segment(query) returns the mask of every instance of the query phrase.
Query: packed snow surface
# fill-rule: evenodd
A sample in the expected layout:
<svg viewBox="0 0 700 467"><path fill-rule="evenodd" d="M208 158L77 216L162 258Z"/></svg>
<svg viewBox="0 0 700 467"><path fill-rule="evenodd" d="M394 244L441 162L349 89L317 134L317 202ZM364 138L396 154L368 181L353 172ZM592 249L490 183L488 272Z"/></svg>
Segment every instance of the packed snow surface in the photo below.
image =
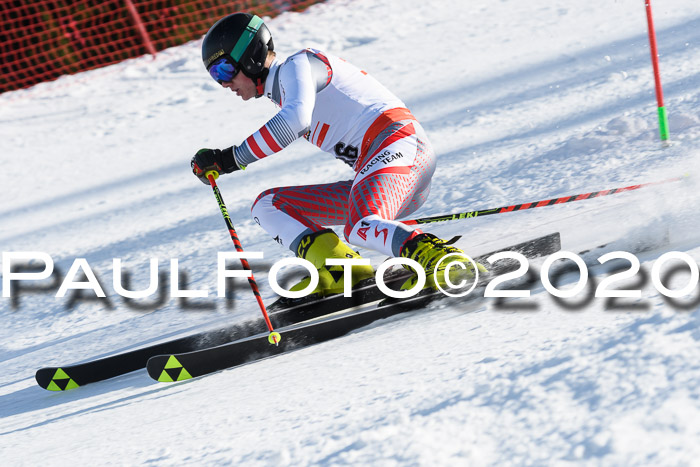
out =
<svg viewBox="0 0 700 467"><path fill-rule="evenodd" d="M130 464L395 465L630 464L691 465L700 457L700 288L674 300L663 297L651 281L653 267L667 252L679 252L696 264L700 259L697 176L700 142L700 4L695 0L654 1L661 69L673 146L660 146L644 4L641 0L590 0L585 2L517 1L328 0L301 13L287 13L267 21L281 57L309 46L332 52L365 69L401 97L425 127L440 158L429 200L416 215L427 216L508 205L683 177L680 181L580 202L429 226L427 230L445 238L462 234L458 245L474 255L549 232L560 231L564 250L582 254L589 267L589 284L598 285L607 273L596 259L606 251L628 251L641 261L641 273L610 288L642 289L641 297L609 301L586 292L558 301L538 282L528 298L508 299L509 310L497 309L494 299L445 303L382 322L333 341L186 382L165 385L151 380L144 370L63 393L46 392L35 384L33 373L42 366L60 366L225 324L255 318L260 314L245 280L236 287L232 307L216 297L216 252L233 250L212 192L192 176L188 161L199 148L236 145L276 113L267 99L244 102L212 81L201 65L198 41L146 57L0 96L0 242L3 252L45 252L64 277L76 258L85 258L109 298L96 301L91 290L56 298L56 291L20 291L0 302L0 457L4 465ZM249 207L259 192L274 186L318 183L352 178L348 167L302 140L243 172L222 177L219 184L244 248L266 254L252 263L266 302L275 299L266 279L270 264L291 254L269 238L250 217ZM149 307L158 297L137 300L144 309L136 309L116 293L111 280L114 257L132 273L132 289L147 288L149 258L158 258L162 273L168 275L170 258L177 258L191 289L207 289L210 296L187 308L174 298ZM692 281L689 264L667 261L664 270L682 264L664 285L678 291ZM564 276L558 287L569 291L579 279L575 273ZM376 265L384 259L372 252L361 252Z"/></svg>

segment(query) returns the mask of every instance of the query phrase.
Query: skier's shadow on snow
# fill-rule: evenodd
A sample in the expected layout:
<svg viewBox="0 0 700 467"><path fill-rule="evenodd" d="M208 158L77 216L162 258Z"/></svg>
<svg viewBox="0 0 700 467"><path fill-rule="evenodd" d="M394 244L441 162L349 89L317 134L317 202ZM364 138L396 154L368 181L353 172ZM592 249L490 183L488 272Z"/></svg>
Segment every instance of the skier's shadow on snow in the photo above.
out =
<svg viewBox="0 0 700 467"><path fill-rule="evenodd" d="M173 390L178 391L177 385L164 385L154 382L148 375L144 369L106 381L95 383L64 392L50 392L35 386L23 389L0 397L0 418L6 419L12 416L64 405L75 401L93 398L97 401L104 400L101 396L111 392L127 389L153 387L153 389L106 402L101 402L64 413L42 421L18 428L0 431L0 436L28 430L55 422L91 413L96 413L128 405L130 401L145 398L164 390L170 390L168 394L173 394Z"/></svg>

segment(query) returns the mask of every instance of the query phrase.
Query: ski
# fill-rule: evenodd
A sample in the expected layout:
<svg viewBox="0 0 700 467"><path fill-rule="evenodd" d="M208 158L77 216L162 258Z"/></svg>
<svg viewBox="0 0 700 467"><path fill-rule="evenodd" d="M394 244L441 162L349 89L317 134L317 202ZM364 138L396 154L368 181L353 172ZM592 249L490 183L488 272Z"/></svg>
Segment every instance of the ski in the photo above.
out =
<svg viewBox="0 0 700 467"><path fill-rule="evenodd" d="M419 295L411 298L380 303L379 299L355 307L279 329L283 338L279 345L272 345L268 342L266 332L224 344L186 353L172 353L155 356L149 359L146 366L149 376L158 382L172 382L186 380L305 347L337 338L382 319L417 309L434 300L448 298L440 292L434 292L427 295ZM554 253L561 248L559 234L556 233L498 251L517 251L530 258L534 258ZM491 266L493 272L477 285L482 286L495 276L512 270L518 265L508 260L502 260ZM475 258L477 262L482 262L494 253ZM474 294L464 299L478 298Z"/></svg>
<svg viewBox="0 0 700 467"><path fill-rule="evenodd" d="M125 352L101 358L64 366L39 368L34 376L38 385L45 389L53 391L63 391L112 378L144 368L149 358L156 355L171 353L182 353L219 345L262 332L266 329L264 321L259 318L252 320L198 333ZM374 280L368 280L358 286L351 297L336 295L314 300L278 300L270 306L270 318L276 327L282 327L344 309L360 305L369 301L374 301L384 297L378 289ZM390 287L400 283L411 274L405 270L399 270L385 275L385 283Z"/></svg>
<svg viewBox="0 0 700 467"><path fill-rule="evenodd" d="M40 387L53 391L64 391L123 375L144 368L151 357L158 355L187 353L218 346L263 332L266 328L263 320L259 318L254 320L238 323L215 329L100 358L69 365L45 367L36 371L35 378ZM386 298L377 287L374 280L368 280L358 286L350 297L336 295L319 299L303 300L278 300L269 307L271 320L277 329L318 317L380 300ZM515 249L527 256L537 256L554 247L558 250L560 243L559 233L553 233L499 251ZM385 274L385 282L388 287L395 288L405 280L410 273L402 268Z"/></svg>

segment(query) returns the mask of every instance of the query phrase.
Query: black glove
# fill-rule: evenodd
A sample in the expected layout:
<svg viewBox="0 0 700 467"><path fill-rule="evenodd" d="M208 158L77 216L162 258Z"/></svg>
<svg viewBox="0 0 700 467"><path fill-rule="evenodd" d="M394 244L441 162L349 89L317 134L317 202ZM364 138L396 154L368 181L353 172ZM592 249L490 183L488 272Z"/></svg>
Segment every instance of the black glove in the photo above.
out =
<svg viewBox="0 0 700 467"><path fill-rule="evenodd" d="M191 160L191 165L193 173L205 184L209 185L209 181L205 174L209 171L214 170L220 173L229 173L241 169L236 162L233 151L235 147L232 147L221 150L217 149L200 149Z"/></svg>

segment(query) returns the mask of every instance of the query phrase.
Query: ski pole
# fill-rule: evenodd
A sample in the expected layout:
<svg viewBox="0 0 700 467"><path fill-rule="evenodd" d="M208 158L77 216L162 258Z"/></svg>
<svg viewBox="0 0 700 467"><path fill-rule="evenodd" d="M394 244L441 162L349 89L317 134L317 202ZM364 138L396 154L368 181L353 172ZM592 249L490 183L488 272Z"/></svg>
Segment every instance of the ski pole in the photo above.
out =
<svg viewBox="0 0 700 467"><path fill-rule="evenodd" d="M236 250L240 253L243 253L243 249L229 215L222 196L215 181L219 174L216 170L205 172L205 175L208 179L218 203ZM259 305L266 324L269 331L268 340L271 344L278 344L281 339L280 333L275 332L263 302L256 282L249 264L245 258L240 258L243 268L249 272L248 281Z"/></svg>
<svg viewBox="0 0 700 467"><path fill-rule="evenodd" d="M568 196L501 207L489 209L472 211L436 216L421 218L410 220L401 220L400 222L407 225L411 225L440 222L469 218L473 218L482 216L536 208L571 202L584 200L629 191L637 190L646 187L680 181L686 177L676 177L661 181L635 185L625 187Z"/></svg>
<svg viewBox="0 0 700 467"><path fill-rule="evenodd" d="M645 0L648 28L648 32L651 56L655 85L658 113L659 131L661 142L668 146L669 141L668 116L663 100L663 94L659 68L658 52L655 32L652 14L651 4L651 0Z"/></svg>

